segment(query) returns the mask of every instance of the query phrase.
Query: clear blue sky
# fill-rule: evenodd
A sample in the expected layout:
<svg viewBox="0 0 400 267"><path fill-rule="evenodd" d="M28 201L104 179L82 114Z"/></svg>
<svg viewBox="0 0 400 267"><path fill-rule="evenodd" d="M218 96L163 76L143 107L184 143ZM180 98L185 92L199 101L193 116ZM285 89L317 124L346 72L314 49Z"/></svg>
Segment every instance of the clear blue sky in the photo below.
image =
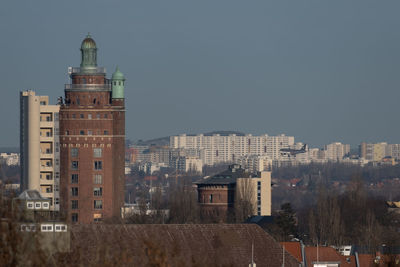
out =
<svg viewBox="0 0 400 267"><path fill-rule="evenodd" d="M107 67L109 76L118 64L127 79L126 96L127 111L126 118L127 137L133 140L146 139L188 132L195 133L217 130L235 130L256 134L267 133L271 135L281 133L295 136L296 140L319 146L336 140L355 145L362 141L400 143L399 103L400 95L400 1L352 0L316 1L238 1L230 0L174 1L114 1L5 1L0 2L0 68L1 78L0 121L2 126L0 146L19 146L19 90L34 89L38 94L50 96L54 104L57 97L63 95L64 84L68 82L67 66L80 66L80 43L89 31L98 44L98 65Z"/></svg>

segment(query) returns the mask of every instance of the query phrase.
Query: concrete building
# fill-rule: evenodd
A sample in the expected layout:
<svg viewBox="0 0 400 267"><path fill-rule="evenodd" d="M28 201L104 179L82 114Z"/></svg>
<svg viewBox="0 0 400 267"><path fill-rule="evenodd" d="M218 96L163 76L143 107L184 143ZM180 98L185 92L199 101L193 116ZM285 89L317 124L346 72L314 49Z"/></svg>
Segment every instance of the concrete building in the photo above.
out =
<svg viewBox="0 0 400 267"><path fill-rule="evenodd" d="M387 143L386 142L376 143L368 143L362 142L359 147L360 153L360 157L365 159L369 161L373 161L378 162L380 161L387 156L389 156L389 153L390 149Z"/></svg>
<svg viewBox="0 0 400 267"><path fill-rule="evenodd" d="M180 172L187 173L189 172L194 173L202 173L203 166L203 162L200 158L196 157L186 156L179 156L177 157L172 157L169 165L170 167L175 169Z"/></svg>
<svg viewBox="0 0 400 267"><path fill-rule="evenodd" d="M288 148L294 145L294 137L283 135L273 136L263 135L259 136L230 134L228 135L222 135L218 134L208 135L201 134L197 135L189 135L184 134L176 136L170 136L170 148L179 149L193 149L201 151L201 158L206 165L212 165L227 162L235 162L240 157L248 155L258 155L267 156L273 160L281 157L280 148Z"/></svg>
<svg viewBox="0 0 400 267"><path fill-rule="evenodd" d="M8 166L16 166L20 164L20 158L18 153L0 153L0 159Z"/></svg>
<svg viewBox="0 0 400 267"><path fill-rule="evenodd" d="M343 144L339 142L334 142L336 143L332 143L325 146L325 158L329 161L341 161L350 151L350 145L348 144Z"/></svg>
<svg viewBox="0 0 400 267"><path fill-rule="evenodd" d="M258 175L252 174L241 168L239 164L229 165L229 169L212 177L206 178L206 177L196 182L198 194L198 202L200 205L201 212L204 214L215 214L223 218L227 218L231 212L233 212L237 201L244 200L252 202L254 210L250 215L271 216L271 172L267 171L263 171Z"/></svg>
<svg viewBox="0 0 400 267"><path fill-rule="evenodd" d="M117 67L110 80L106 78L106 70L102 67L97 67L97 47L95 42L89 34L81 43L81 62L80 67L70 67L68 72L72 83L65 85L65 97L60 109L61 180L61 186L62 208L68 221L76 223L90 223L113 218L119 218L124 201L124 185L125 131L124 76Z"/></svg>
<svg viewBox="0 0 400 267"><path fill-rule="evenodd" d="M59 105L49 105L48 96L37 96L34 91L24 91L20 93L20 144L21 166L21 190L37 190L44 197L50 200L50 210L58 212L60 208L59 204L60 168L59 133Z"/></svg>
<svg viewBox="0 0 400 267"><path fill-rule="evenodd" d="M237 159L236 163L240 165L245 169L252 173L254 173L264 171L271 171L272 169L272 161L268 156L250 155L246 155L248 156L243 156Z"/></svg>

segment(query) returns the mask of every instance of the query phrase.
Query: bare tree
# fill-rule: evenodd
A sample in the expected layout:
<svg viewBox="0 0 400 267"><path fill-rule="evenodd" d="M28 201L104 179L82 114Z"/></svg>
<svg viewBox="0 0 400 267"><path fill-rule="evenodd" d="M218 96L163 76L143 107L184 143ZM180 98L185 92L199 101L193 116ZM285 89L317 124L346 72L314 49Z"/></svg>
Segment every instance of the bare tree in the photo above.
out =
<svg viewBox="0 0 400 267"><path fill-rule="evenodd" d="M255 202L256 200L254 185L251 178L241 178L237 180L236 186L235 203L234 205L235 209L235 216L236 222L244 222L248 218L255 214L256 204Z"/></svg>

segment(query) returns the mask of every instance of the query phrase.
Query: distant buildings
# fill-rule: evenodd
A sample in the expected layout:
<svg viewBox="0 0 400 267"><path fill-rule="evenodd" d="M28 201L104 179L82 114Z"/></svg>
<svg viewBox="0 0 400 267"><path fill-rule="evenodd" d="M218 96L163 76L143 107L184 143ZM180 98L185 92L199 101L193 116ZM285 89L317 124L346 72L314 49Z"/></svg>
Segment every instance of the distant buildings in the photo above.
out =
<svg viewBox="0 0 400 267"><path fill-rule="evenodd" d="M392 158L397 161L400 161L400 144L389 144L385 142L377 143L368 143L362 142L359 147L359 151L360 157L368 161L377 162L387 161L388 160L384 158Z"/></svg>
<svg viewBox="0 0 400 267"><path fill-rule="evenodd" d="M60 161L59 138L59 105L49 105L48 96L37 96L34 91L24 91L20 93L20 142L21 164L21 190L36 190L42 194L42 196L50 200L50 210L55 211L60 211L60 194L59 190L60 182Z"/></svg>
<svg viewBox="0 0 400 267"><path fill-rule="evenodd" d="M184 134L176 136L170 136L170 148L177 149L193 149L199 151L200 157L206 165L214 165L220 163L231 162L235 162L238 158L249 155L256 155L267 156L272 160L280 158L280 149L287 148L294 145L294 137L283 135L273 136L263 135L259 136L247 135L235 135L237 134L222 135L218 134L208 135L201 134L197 135L189 135Z"/></svg>
<svg viewBox="0 0 400 267"><path fill-rule="evenodd" d="M20 164L20 155L17 153L0 153L0 161L4 162L7 166L16 166Z"/></svg>

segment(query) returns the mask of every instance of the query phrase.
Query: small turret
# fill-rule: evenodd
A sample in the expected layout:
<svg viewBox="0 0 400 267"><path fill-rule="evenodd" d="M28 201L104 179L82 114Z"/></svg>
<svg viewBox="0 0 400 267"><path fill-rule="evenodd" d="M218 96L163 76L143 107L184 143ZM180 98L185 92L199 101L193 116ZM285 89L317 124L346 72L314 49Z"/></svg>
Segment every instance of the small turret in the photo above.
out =
<svg viewBox="0 0 400 267"><path fill-rule="evenodd" d="M91 38L90 34L88 34L86 38L82 41L81 48L81 62L80 66L83 71L92 69L97 67L97 49L95 41Z"/></svg>
<svg viewBox="0 0 400 267"><path fill-rule="evenodd" d="M117 65L116 71L112 74L112 80L111 78L112 86L112 99L123 99L124 97L124 87L125 79L123 74L119 69Z"/></svg>

